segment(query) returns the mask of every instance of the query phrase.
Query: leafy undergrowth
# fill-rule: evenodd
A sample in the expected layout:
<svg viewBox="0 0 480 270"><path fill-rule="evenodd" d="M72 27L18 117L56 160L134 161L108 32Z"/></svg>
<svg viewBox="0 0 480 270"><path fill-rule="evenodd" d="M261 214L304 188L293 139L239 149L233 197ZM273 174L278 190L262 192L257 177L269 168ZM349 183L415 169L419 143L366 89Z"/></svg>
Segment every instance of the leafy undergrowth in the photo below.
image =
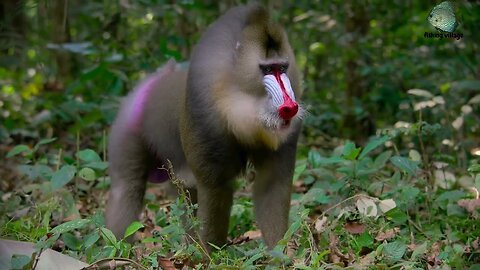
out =
<svg viewBox="0 0 480 270"><path fill-rule="evenodd" d="M253 208L249 195L250 185L246 180L238 181L238 189L232 211L229 233L231 241L224 247L213 247L215 252L207 254L196 240L197 221L193 214L196 206L189 203L179 178L174 180L180 195L174 200L166 199L164 186L152 185L147 190L145 210L139 222L134 222L127 230L123 239L117 239L104 225L103 211L109 185L109 178L106 172L108 165L101 157L106 149L77 149L74 153L41 151L53 143L54 139L41 140L33 146L17 145L8 152L7 157L21 164L16 168L20 175L13 191L1 192L0 235L5 238L34 242L38 255L48 247L91 264L89 269L117 266L138 269L208 269L276 269L280 268L299 269L413 269L478 269L480 262L480 227L479 216L480 164L474 158L466 171L453 170L446 162L426 161L427 156L414 149L399 151L394 141L410 132L429 132L427 123L407 129L384 130L361 149L349 141L329 152L303 147L307 155L299 157L294 178L291 213L291 226L276 248L267 250L254 223ZM16 256L11 261L16 270L34 263L34 258ZM131 244L124 239L135 234L138 240Z"/></svg>

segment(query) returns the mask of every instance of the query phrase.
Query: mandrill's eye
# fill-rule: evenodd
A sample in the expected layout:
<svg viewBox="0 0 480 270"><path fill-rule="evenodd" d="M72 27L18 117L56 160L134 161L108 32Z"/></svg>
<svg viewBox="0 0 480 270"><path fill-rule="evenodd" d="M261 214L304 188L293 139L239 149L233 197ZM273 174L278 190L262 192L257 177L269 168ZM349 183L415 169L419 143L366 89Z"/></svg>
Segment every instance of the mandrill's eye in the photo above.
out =
<svg viewBox="0 0 480 270"><path fill-rule="evenodd" d="M260 64L259 67L264 75L273 75L273 74L278 72L281 73L286 73L286 72L288 69L288 63L282 62L280 63L274 63Z"/></svg>
<svg viewBox="0 0 480 270"><path fill-rule="evenodd" d="M260 64L259 66L261 70L264 75L272 74L272 72L273 70L271 65L266 65Z"/></svg>

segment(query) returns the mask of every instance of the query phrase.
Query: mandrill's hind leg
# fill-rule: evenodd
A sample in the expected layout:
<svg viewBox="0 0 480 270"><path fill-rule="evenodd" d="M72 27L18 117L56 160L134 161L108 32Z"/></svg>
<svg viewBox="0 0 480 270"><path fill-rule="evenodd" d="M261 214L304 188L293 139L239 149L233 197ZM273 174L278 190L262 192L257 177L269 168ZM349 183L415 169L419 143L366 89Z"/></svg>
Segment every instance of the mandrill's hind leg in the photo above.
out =
<svg viewBox="0 0 480 270"><path fill-rule="evenodd" d="M117 238L123 238L125 230L133 221L137 219L143 206L143 200L146 186L147 176L149 166L148 155L148 151L141 140L140 136L127 133L128 132L116 132L112 129L109 146L109 169L111 180L111 187L107 205L106 216L106 222L107 228L111 229Z"/></svg>

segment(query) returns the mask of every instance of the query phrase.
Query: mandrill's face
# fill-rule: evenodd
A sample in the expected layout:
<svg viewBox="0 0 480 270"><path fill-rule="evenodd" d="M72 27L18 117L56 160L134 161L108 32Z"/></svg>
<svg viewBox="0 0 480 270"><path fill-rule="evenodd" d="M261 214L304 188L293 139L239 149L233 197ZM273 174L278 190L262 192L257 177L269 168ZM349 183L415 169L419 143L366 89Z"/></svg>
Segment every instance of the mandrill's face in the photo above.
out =
<svg viewBox="0 0 480 270"><path fill-rule="evenodd" d="M262 64L258 65L263 76L263 83L267 96L267 101L266 110L262 112L260 118L266 128L276 130L286 129L290 126L291 122L295 117L299 118L299 104L296 102L295 95L287 75L288 66L288 62L276 62L274 63Z"/></svg>

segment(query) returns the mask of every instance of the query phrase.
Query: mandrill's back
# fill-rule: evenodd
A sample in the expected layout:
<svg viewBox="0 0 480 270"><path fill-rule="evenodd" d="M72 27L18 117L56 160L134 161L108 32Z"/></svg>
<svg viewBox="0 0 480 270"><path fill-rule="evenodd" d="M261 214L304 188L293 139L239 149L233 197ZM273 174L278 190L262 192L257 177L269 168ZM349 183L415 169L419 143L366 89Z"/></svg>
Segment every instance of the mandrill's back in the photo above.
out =
<svg viewBox="0 0 480 270"><path fill-rule="evenodd" d="M187 74L187 70L174 70L169 75L162 79L155 89L151 97L151 101L147 103L146 110L149 113L145 115L144 124L144 130L149 132L144 133L145 138L150 147L157 150L157 157L170 160L174 165L179 166L181 162L183 164L185 159L183 153L180 140L179 127L179 120L181 111L184 101L184 97L186 86ZM179 152L183 154L180 157L178 154ZM164 144L167 140L170 144Z"/></svg>
<svg viewBox="0 0 480 270"><path fill-rule="evenodd" d="M149 114L145 115L144 124L144 134L146 142L151 148L157 150L156 157L160 159L168 159L172 162L174 166L179 166L186 162L183 153L177 150L182 149L179 127L180 110L183 104L187 79L187 70L180 70L176 69L172 71L156 85L148 103L145 109ZM169 142L167 145L163 142Z"/></svg>
<svg viewBox="0 0 480 270"><path fill-rule="evenodd" d="M128 95L123 102L117 119L112 128L111 136L110 140L115 142L116 136L123 136L129 133L132 137L141 138L146 150L153 155L149 158L162 159L169 159L173 164L184 163L184 156L178 154L181 147L179 136L179 128L178 124L186 86L187 70L179 68L172 60L155 73L150 75L136 86L135 90ZM168 144L164 144L165 141L171 142Z"/></svg>

